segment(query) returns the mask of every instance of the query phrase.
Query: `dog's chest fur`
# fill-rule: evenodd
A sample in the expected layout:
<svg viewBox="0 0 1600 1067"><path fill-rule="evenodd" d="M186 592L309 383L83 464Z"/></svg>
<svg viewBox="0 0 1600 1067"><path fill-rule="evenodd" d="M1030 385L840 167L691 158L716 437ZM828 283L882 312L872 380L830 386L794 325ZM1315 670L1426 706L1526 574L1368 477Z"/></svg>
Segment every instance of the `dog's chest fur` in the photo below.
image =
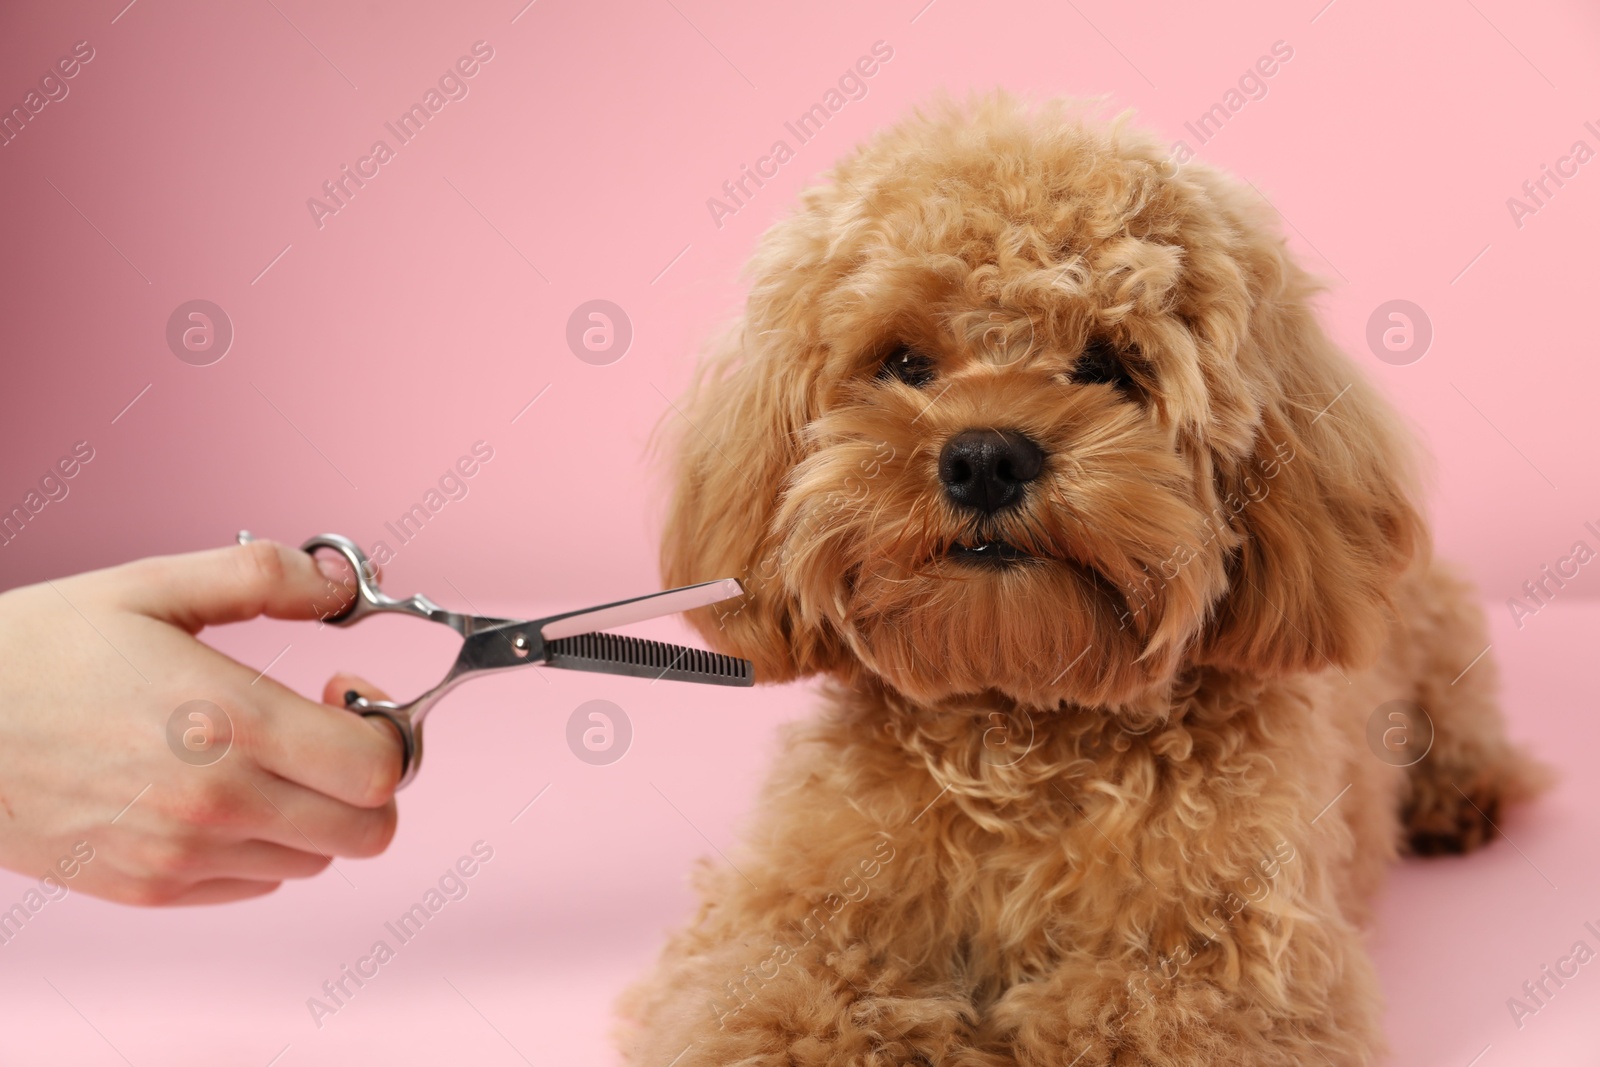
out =
<svg viewBox="0 0 1600 1067"><path fill-rule="evenodd" d="M1143 953L1152 961L1205 956L1245 909L1273 910L1307 879L1307 809L1322 792L1333 793L1349 740L1313 707L1321 686L1238 686L1209 672L1198 672L1175 686L1165 718L1136 730L1102 710L1023 711L981 699L937 710L911 708L881 691L835 690L828 714L794 728L776 790L838 794L845 804L785 803L789 861L811 858L798 899L772 901L803 927L817 901L842 895L849 901L832 920L831 938L899 955L906 965L959 966L978 995L993 995L1076 956L1089 964ZM856 855L886 854L894 856L864 880ZM874 946L876 930L895 931L892 943ZM1327 757L1308 761L1308 748Z"/></svg>

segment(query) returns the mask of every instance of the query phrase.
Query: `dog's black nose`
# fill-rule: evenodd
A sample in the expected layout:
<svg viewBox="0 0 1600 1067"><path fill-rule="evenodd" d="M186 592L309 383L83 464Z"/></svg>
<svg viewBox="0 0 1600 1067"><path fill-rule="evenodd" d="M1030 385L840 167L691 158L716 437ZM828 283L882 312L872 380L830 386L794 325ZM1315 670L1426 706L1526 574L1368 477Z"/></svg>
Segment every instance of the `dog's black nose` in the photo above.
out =
<svg viewBox="0 0 1600 1067"><path fill-rule="evenodd" d="M991 514L1020 502L1026 484L1036 478L1042 470L1045 453L1035 442L1015 430L966 430L955 435L945 445L939 458L939 474L948 498L957 505Z"/></svg>

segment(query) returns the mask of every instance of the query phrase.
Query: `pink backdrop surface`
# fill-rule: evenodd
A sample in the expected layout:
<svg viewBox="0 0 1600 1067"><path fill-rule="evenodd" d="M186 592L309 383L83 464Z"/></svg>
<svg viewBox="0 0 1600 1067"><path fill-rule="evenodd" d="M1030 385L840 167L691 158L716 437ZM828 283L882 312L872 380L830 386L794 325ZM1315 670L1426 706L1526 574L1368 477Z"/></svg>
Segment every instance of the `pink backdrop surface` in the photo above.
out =
<svg viewBox="0 0 1600 1067"><path fill-rule="evenodd" d="M646 453L706 336L738 307L738 271L758 235L843 151L936 92L1002 87L1028 96L1094 95L1254 183L1282 214L1292 246L1331 283L1324 307L1332 331L1405 412L1438 460L1433 510L1441 551L1467 563L1490 605L1515 733L1570 771L1565 786L1507 827L1512 839L1475 858L1403 867L1384 901L1376 940L1398 1064L1591 1063L1600 978L1579 978L1519 1031L1503 1002L1600 919L1592 671L1600 584L1585 570L1520 629L1505 603L1600 521L1591 411L1600 368L1592 357L1600 162L1574 157L1575 141L1600 151L1600 13L1574 0L1180 4L891 2L760 5L691 0L389 4L109 2L7 5L0 13L0 105L9 113L64 56L83 60L0 151L6 345L0 402L0 512L22 503L57 459L87 441L95 457L0 552L0 588L153 553L225 544L241 526L288 542L329 529L394 550L387 586L508 612L585 604L652 589L661 479ZM429 765L402 801L402 828L391 850L248 905L145 913L69 896L0 951L0 1063L77 1063L606 1062L609 1001L690 907L684 877L694 857L728 845L770 756L775 724L806 710L808 690L707 691L552 672L476 684L452 699L431 727ZM448 650L404 624L344 633L257 622L207 638L258 667L309 691L337 666L359 669L400 694L432 683ZM496 852L459 900L335 1017L312 1023L304 1002L479 839ZM562 741L567 714L590 698L612 698L634 718L633 750L607 768L580 764ZM633 336L602 365L577 358L566 337L575 308L596 299L621 307ZM880 41L893 55L807 144L785 130ZM386 531L479 441L494 455L405 545ZM1414 303L1432 330L1427 351L1379 352L1367 340L1374 311L1395 299ZM232 343L179 357L167 337L173 313L195 299L221 308ZM1293 52L1202 145L1189 129L1280 41ZM479 62L421 132L403 144L387 129L477 45ZM731 215L707 204L782 138L795 156ZM369 175L336 205L322 189L348 165ZM19 897L29 880L0 874L0 902ZM364 165L380 138L393 158Z"/></svg>

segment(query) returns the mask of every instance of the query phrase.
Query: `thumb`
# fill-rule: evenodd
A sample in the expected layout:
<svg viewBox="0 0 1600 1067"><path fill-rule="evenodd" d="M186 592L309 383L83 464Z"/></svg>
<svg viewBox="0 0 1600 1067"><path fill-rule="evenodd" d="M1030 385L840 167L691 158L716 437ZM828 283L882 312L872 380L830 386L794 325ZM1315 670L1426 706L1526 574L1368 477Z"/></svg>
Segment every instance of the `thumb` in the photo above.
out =
<svg viewBox="0 0 1600 1067"><path fill-rule="evenodd" d="M334 558L316 558L305 552L274 542L257 540L244 545L142 560L121 567L125 599L135 611L171 622L194 634L208 625L226 624L265 615L281 619L328 618L340 614L352 601L354 592L348 568Z"/></svg>

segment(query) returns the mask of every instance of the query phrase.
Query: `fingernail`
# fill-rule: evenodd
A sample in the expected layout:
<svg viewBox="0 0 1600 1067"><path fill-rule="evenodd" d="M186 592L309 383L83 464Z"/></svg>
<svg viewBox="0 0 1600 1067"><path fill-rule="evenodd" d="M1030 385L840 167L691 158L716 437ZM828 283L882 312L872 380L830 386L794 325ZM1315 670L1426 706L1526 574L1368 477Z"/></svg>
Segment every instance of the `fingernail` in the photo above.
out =
<svg viewBox="0 0 1600 1067"><path fill-rule="evenodd" d="M347 580L349 568L342 559L330 556L316 556L315 561L318 569L322 575L330 581L338 583L342 583Z"/></svg>

